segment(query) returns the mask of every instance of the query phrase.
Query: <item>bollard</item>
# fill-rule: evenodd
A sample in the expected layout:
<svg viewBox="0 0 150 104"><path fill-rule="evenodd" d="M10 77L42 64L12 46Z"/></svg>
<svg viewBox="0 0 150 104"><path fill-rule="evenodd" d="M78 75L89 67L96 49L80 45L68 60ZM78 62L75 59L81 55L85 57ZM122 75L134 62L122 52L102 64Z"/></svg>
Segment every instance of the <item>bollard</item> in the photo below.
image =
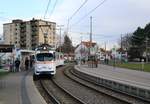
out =
<svg viewBox="0 0 150 104"><path fill-rule="evenodd" d="M141 62L142 67L142 71L144 71L144 59L142 59Z"/></svg>

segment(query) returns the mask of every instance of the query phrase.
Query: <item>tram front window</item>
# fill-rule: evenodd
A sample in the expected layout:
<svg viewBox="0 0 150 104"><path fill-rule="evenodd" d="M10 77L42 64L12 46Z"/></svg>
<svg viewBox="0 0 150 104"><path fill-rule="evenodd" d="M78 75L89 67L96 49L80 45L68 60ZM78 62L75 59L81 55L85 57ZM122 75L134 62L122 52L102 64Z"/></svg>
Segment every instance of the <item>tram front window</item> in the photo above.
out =
<svg viewBox="0 0 150 104"><path fill-rule="evenodd" d="M36 55L37 61L52 61L54 58L53 54L49 53L40 53Z"/></svg>

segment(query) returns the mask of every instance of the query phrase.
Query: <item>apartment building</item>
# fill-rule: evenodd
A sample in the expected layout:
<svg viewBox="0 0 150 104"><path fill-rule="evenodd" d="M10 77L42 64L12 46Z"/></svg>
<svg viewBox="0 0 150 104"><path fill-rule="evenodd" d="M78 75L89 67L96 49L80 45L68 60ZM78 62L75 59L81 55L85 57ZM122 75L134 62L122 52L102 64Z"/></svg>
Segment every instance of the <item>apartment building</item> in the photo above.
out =
<svg viewBox="0 0 150 104"><path fill-rule="evenodd" d="M39 45L45 43L55 46L56 42L57 44L58 39L56 39L56 24L55 22L51 22L38 19L33 19L29 21L24 21L17 19L19 20L13 20L12 23L9 23L3 24L4 40L4 44L16 45L16 48L23 49L34 49Z"/></svg>

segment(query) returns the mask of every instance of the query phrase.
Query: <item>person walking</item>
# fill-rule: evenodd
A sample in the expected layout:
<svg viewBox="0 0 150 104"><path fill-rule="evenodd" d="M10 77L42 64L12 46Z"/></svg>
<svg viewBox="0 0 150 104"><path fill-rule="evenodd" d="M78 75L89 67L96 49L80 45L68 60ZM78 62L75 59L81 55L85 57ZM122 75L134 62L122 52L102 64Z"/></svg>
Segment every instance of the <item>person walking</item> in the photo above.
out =
<svg viewBox="0 0 150 104"><path fill-rule="evenodd" d="M20 60L17 58L15 61L15 68L14 72L19 72Z"/></svg>
<svg viewBox="0 0 150 104"><path fill-rule="evenodd" d="M33 64L33 56L30 56L30 67L32 70Z"/></svg>
<svg viewBox="0 0 150 104"><path fill-rule="evenodd" d="M26 57L25 62L25 70L28 70L29 68L29 61L28 57Z"/></svg>

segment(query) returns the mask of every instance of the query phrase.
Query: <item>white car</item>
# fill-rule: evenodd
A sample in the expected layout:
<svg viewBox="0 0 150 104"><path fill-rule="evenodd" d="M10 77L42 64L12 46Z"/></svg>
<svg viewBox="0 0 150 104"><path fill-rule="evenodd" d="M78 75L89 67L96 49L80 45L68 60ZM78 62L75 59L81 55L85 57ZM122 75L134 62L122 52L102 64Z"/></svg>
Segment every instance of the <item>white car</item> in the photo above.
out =
<svg viewBox="0 0 150 104"><path fill-rule="evenodd" d="M100 61L104 61L105 59L104 55L103 57L102 55L100 58Z"/></svg>

